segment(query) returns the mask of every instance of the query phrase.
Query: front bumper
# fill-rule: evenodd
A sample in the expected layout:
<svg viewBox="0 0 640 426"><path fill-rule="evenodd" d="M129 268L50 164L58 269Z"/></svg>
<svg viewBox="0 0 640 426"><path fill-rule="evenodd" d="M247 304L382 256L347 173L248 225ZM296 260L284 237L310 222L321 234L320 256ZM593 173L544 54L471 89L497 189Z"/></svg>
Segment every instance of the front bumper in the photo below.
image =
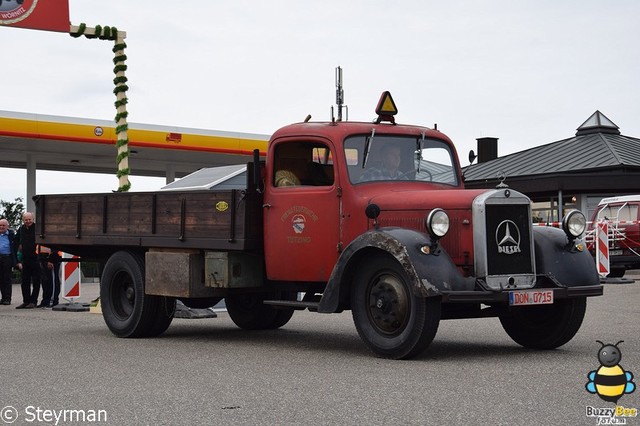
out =
<svg viewBox="0 0 640 426"><path fill-rule="evenodd" d="M442 303L480 303L489 304L504 303L508 304L509 300L509 290L497 291L456 291L448 292L442 291ZM594 285L592 286L583 286L559 288L554 288L554 300L572 298L599 296L603 294L603 285ZM545 290L549 290L547 287Z"/></svg>

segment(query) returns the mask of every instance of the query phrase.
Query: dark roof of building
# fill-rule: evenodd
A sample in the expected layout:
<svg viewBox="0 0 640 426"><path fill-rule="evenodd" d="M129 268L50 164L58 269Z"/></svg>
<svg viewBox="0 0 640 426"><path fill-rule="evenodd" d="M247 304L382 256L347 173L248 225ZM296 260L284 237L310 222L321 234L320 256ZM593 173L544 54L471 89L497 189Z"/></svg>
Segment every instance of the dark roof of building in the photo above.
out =
<svg viewBox="0 0 640 426"><path fill-rule="evenodd" d="M547 144L467 167L465 171L465 182L470 183L484 181L495 181L498 172L504 172L507 178L532 177L539 175L583 173L588 171L637 168L640 173L640 139L621 135L618 127L598 110L597 111L578 128L575 136L570 138Z"/></svg>

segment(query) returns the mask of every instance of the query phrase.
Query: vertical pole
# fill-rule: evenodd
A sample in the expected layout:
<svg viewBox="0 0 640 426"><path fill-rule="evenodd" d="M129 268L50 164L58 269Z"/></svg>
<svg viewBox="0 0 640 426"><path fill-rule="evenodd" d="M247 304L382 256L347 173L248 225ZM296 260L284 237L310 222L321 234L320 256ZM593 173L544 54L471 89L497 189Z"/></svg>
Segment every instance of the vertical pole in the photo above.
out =
<svg viewBox="0 0 640 426"><path fill-rule="evenodd" d="M563 194L561 189L559 189L558 194L558 203L557 207L558 217L558 221L559 223L562 219L563 215Z"/></svg>
<svg viewBox="0 0 640 426"><path fill-rule="evenodd" d="M167 164L166 167L166 183L167 185L175 181L175 174L176 176L175 170L175 166L172 164Z"/></svg>
<svg viewBox="0 0 640 426"><path fill-rule="evenodd" d="M124 41L127 32L119 31L114 27L103 27L99 25L95 27L88 27L83 22L78 26L70 25L70 36L77 38L83 35L89 39L97 38L104 40L113 40L115 44L112 50L114 54L113 62L115 66L113 70L115 77L113 81L116 87L113 92L116 96L115 106L117 111L115 118L117 139L116 144L117 156L116 160L117 168L117 175L119 182L118 192L125 192L129 190L131 186L128 177L130 173L128 162L129 153L128 142L128 130L127 117L128 113L126 107L128 100L126 96L126 92L129 88L126 84L127 80L125 73L127 66L124 64L127 58L124 52L126 45Z"/></svg>
<svg viewBox="0 0 640 426"><path fill-rule="evenodd" d="M125 33L118 30L113 51L115 55L113 61L115 65L114 72L116 76L114 80L116 87L114 91L116 98L115 104L117 112L115 117L117 141L116 143L117 153L117 175L119 182L118 192L125 192L129 190L131 186L129 179L130 170L128 162L129 153L128 140L127 108L126 107L127 101L126 92L129 88L126 84L127 78L125 75L126 67L125 63L126 57L123 50L127 47L124 41Z"/></svg>
<svg viewBox="0 0 640 426"><path fill-rule="evenodd" d="M342 121L342 110L344 102L344 93L342 83L342 68L337 66L336 71L336 101L338 112L338 116L337 120L338 122Z"/></svg>
<svg viewBox="0 0 640 426"><path fill-rule="evenodd" d="M31 212L35 212L35 204L32 198L36 192L36 176L37 166L35 160L31 154L27 154L27 184L26 205L27 211Z"/></svg>

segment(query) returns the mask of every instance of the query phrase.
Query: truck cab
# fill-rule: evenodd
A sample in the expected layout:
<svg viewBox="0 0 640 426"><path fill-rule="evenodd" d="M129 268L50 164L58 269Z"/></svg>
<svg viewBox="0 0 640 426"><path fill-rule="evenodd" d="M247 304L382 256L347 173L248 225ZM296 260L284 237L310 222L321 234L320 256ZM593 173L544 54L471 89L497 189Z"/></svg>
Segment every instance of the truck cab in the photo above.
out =
<svg viewBox="0 0 640 426"><path fill-rule="evenodd" d="M264 208L265 248L268 279L281 280L328 281L335 265L344 249L355 239L374 227L374 222L365 215L366 207L373 204L385 206L384 213L376 223L424 231L424 214L436 207L452 203L461 196L462 180L454 146L444 134L427 128L414 126L399 126L387 123L361 123L327 122L294 124L278 131L272 137L267 158L274 159L268 165L265 179ZM393 176L385 174L385 155L396 157L397 164ZM437 204L429 191L437 191ZM292 181L281 176L296 176ZM392 212L402 212L402 219ZM476 195L484 191L470 191ZM313 259L307 256L313 250ZM474 249L467 246L469 254Z"/></svg>

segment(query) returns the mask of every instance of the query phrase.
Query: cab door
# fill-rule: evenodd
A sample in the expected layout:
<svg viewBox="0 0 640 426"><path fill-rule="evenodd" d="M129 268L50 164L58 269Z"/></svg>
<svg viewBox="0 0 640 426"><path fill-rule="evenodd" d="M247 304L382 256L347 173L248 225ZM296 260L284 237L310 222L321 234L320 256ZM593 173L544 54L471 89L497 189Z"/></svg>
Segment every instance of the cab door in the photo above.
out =
<svg viewBox="0 0 640 426"><path fill-rule="evenodd" d="M329 141L321 139L303 139L289 138L275 141L270 147L268 155L273 159L266 174L264 201L264 246L267 277L272 280L295 281L327 281L338 258L340 201L338 175L333 166L335 151Z"/></svg>

